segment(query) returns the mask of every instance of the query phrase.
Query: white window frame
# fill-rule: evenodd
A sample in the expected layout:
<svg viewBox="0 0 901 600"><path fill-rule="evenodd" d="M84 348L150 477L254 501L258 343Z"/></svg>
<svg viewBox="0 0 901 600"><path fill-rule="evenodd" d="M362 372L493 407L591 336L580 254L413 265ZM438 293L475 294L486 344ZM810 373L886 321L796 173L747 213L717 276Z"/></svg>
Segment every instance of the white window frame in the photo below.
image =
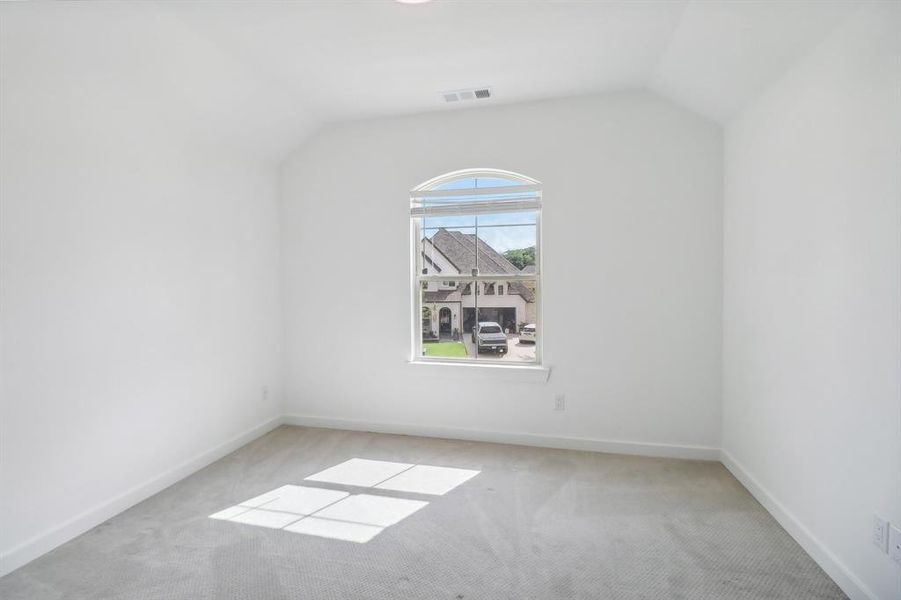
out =
<svg viewBox="0 0 901 600"><path fill-rule="evenodd" d="M410 191L411 209L410 223L411 239L411 363L498 366L519 369L526 367L543 367L542 264L541 240L542 185L539 181L517 173L495 169L464 169L439 176L417 186ZM454 281L461 285L470 284L474 298L476 317L478 323L478 290L483 282L502 283L506 289L512 281L534 282L536 324L535 361L507 361L489 358L453 358L424 356L422 338L422 283L447 281L448 274L424 275L420 244L422 237L421 218L428 216L461 216L524 211L535 211L535 272L526 274L454 274ZM437 190L439 186L453 181L474 178L498 178L513 181L515 186ZM465 204L453 204L453 196L475 196L479 195L491 196L484 201L470 201ZM448 205L422 207L422 199L448 198ZM461 310L461 332L463 315Z"/></svg>

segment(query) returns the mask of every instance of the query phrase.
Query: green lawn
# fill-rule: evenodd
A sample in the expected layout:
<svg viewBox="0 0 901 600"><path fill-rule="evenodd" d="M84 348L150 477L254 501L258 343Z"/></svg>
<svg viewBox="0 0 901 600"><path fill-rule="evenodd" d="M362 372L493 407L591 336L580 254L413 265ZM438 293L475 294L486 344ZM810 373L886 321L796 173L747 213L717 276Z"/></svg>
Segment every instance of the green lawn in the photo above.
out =
<svg viewBox="0 0 901 600"><path fill-rule="evenodd" d="M461 342L425 342L423 346L425 356L436 357L468 357L465 345Z"/></svg>

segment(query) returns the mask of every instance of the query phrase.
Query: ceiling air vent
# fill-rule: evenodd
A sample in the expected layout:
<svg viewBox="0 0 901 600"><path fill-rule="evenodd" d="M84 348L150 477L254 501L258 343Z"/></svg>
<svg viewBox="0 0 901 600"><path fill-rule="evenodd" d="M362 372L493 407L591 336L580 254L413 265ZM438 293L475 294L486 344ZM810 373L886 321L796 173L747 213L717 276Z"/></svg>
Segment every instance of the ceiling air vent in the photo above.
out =
<svg viewBox="0 0 901 600"><path fill-rule="evenodd" d="M479 99L487 99L491 97L491 89L487 87L483 88L478 88L441 92L445 102L450 103L462 101L467 101Z"/></svg>

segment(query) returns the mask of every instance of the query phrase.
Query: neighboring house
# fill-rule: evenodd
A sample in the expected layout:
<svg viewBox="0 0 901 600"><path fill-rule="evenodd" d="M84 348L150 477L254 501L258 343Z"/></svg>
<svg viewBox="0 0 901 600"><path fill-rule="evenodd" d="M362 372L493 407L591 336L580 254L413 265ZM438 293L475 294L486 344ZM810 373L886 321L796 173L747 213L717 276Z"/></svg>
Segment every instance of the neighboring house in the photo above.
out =
<svg viewBox="0 0 901 600"><path fill-rule="evenodd" d="M475 235L440 228L431 239L422 239L423 265L429 275L446 275L447 279L438 283L433 282L424 287L422 300L424 337L451 337L455 330L459 332L470 332L476 320L475 308L476 294L478 294L479 321L493 321L498 323L506 330L515 332L521 322L535 322L535 290L522 282L491 282L469 283L456 281L455 276L469 275L476 266L476 242L478 247L480 273L514 274L520 272L512 263L482 240L477 241ZM482 289L472 289L478 285Z"/></svg>
<svg viewBox="0 0 901 600"><path fill-rule="evenodd" d="M537 311L536 309L537 305L534 301L526 304L526 317L524 321L531 324L536 323L537 317ZM524 274L533 274L537 273L536 266L534 265L527 265L522 268L520 272ZM532 292L534 298L535 294L534 282L528 281L530 282L523 282L522 285Z"/></svg>

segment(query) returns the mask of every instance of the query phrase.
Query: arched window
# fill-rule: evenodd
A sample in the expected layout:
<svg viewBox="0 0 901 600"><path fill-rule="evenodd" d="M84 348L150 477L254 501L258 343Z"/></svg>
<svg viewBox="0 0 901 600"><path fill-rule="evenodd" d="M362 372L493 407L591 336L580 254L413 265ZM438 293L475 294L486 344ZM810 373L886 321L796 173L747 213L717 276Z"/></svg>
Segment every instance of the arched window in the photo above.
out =
<svg viewBox="0 0 901 600"><path fill-rule="evenodd" d="M541 184L534 179L512 172L490 169L471 169L446 174L427 181L411 191L412 266L414 331L412 344L414 361L489 361L505 364L540 363L540 218L542 195ZM427 309L430 314L450 316L443 328L426 336L420 320Z"/></svg>

